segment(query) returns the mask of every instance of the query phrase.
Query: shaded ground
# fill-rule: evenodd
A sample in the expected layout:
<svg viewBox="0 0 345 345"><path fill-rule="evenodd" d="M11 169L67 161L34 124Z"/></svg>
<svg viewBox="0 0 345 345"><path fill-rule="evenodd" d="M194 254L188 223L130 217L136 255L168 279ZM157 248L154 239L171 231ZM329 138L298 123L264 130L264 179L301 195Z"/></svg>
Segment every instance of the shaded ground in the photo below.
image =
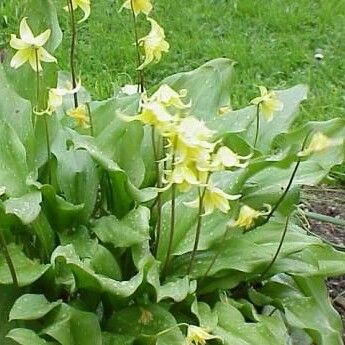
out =
<svg viewBox="0 0 345 345"><path fill-rule="evenodd" d="M345 218L345 188L340 186L336 188L330 187L322 187L314 188L306 187L304 190L303 196L305 207L308 211L314 212L344 220ZM345 227L323 222L317 220L309 219L310 225L310 230L327 241L341 247L345 246ZM342 317L344 327L343 334L343 338L345 343L345 275L335 278L329 279L327 283L334 307L335 307Z"/></svg>

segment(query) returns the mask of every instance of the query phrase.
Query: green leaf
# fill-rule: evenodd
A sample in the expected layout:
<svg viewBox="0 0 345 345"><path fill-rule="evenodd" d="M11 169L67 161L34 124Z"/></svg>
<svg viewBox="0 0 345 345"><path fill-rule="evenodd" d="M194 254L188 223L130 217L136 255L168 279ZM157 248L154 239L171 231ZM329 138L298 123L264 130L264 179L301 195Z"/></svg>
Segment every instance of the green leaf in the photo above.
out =
<svg viewBox="0 0 345 345"><path fill-rule="evenodd" d="M0 186L5 188L6 195L10 197L20 197L27 191L26 180L29 173L26 160L26 151L17 134L12 127L3 121L0 121L0 133L3 133L0 137Z"/></svg>
<svg viewBox="0 0 345 345"><path fill-rule="evenodd" d="M28 329L21 328L17 328L11 330L6 337L11 339L15 341L17 343L21 345L46 345L48 344L45 340L41 338L33 331Z"/></svg>
<svg viewBox="0 0 345 345"><path fill-rule="evenodd" d="M96 273L87 260L82 261L75 252L74 246L70 244L65 246L60 246L53 252L51 260L53 264L57 265L57 264L68 267L73 273L76 279L77 285L78 288L88 290L97 293L106 293L112 296L124 298L131 296L138 288L142 282L144 274L142 269L128 281L120 281L112 279Z"/></svg>
<svg viewBox="0 0 345 345"><path fill-rule="evenodd" d="M9 321L16 320L35 320L39 319L43 317L59 305L61 304L61 301L54 302L50 303L44 295L26 294L17 299L10 312L9 317Z"/></svg>
<svg viewBox="0 0 345 345"><path fill-rule="evenodd" d="M230 106L230 92L232 71L234 63L231 60L223 58L219 58L210 61L198 68L192 71L179 73L171 76L163 80L161 84L169 84L174 90L179 91L182 89L187 89L187 96L185 102L191 101L192 105L191 110L192 114L204 120L212 119L217 116L220 108L223 107Z"/></svg>
<svg viewBox="0 0 345 345"><path fill-rule="evenodd" d="M46 322L46 327L40 332L43 334L48 335L57 341L62 345L102 345L102 338L100 325L96 314L79 310L63 303L59 308L54 311Z"/></svg>
<svg viewBox="0 0 345 345"><path fill-rule="evenodd" d="M251 323L247 323L240 311L230 304L228 303L217 303L215 307L215 311L218 315L219 321L219 325L213 333L224 339L224 345L230 345L234 344L239 345L270 345L274 344L279 345L286 345L289 341L289 337L284 323L281 319L276 317L262 316L261 317L259 322Z"/></svg>
<svg viewBox="0 0 345 345"><path fill-rule="evenodd" d="M0 288L0 343L3 345L12 345L16 343L8 338L5 338L6 334L12 329L16 327L15 322L8 322L8 316L12 306L16 299L20 296L21 292L19 289L16 289L12 286L6 286L2 285Z"/></svg>
<svg viewBox="0 0 345 345"><path fill-rule="evenodd" d="M8 214L13 214L17 216L21 220L23 224L30 224L38 217L41 210L40 204L42 200L42 197L40 191L33 191L16 198L14 197L8 199L4 201L5 211Z"/></svg>
<svg viewBox="0 0 345 345"><path fill-rule="evenodd" d="M107 329L112 332L119 335L132 336L138 339L151 339L151 343L157 344L162 345L164 344L169 345L179 345L183 344L184 338L178 327L175 319L171 313L166 310L161 306L157 304L153 304L149 305L143 305L142 307L134 306L116 312L107 324ZM171 330L157 337L157 333L170 329ZM158 341L155 343L154 340Z"/></svg>
<svg viewBox="0 0 345 345"><path fill-rule="evenodd" d="M199 302L195 300L192 305L191 311L198 319L200 327L201 327L210 331L212 331L217 327L218 323L218 316L217 312L213 311L207 303L203 302Z"/></svg>
<svg viewBox="0 0 345 345"><path fill-rule="evenodd" d="M298 113L298 109L301 102L306 99L307 89L305 85L298 85L289 89L276 92L279 99L283 102L284 106L283 110L280 112L276 112L271 122L268 122L260 115L259 130L259 134L256 148L264 153L268 153L270 151L272 142L275 137L280 134L288 131L295 120ZM211 119L206 123L210 128L217 131L217 135L222 136L226 133L230 132L234 133L238 133L252 146L254 142L256 129L256 106L250 106L243 109L230 112L222 116L215 119Z"/></svg>
<svg viewBox="0 0 345 345"><path fill-rule="evenodd" d="M270 298L273 304L283 309L288 324L294 327L305 330L312 338L317 345L339 345L343 344L341 335L342 327L341 318L333 308L329 299L326 286L324 280L320 278L315 278L293 277L282 276L281 278L276 277L265 285L260 291L260 293Z"/></svg>
<svg viewBox="0 0 345 345"><path fill-rule="evenodd" d="M57 159L57 180L60 188L67 201L77 205L83 204L83 209L78 216L78 220L81 224L87 222L93 211L96 202L99 182L97 169L94 162L86 151L82 150L68 150L57 153L57 152L54 153Z"/></svg>
<svg viewBox="0 0 345 345"><path fill-rule="evenodd" d="M149 224L150 212L148 208L140 206L138 208L131 211L123 218L119 220L114 216L108 216L100 218L94 222L93 231L102 242L111 244L115 247L130 247L136 244L142 243L144 241L149 239Z"/></svg>
<svg viewBox="0 0 345 345"><path fill-rule="evenodd" d="M20 286L26 286L31 284L37 280L50 268L50 264L42 265L38 262L34 260L27 258L20 247L14 244L9 244L8 249L9 253L14 265L18 280ZM0 284L7 285L13 284L12 276L8 267L5 259L1 252L0 257Z"/></svg>
<svg viewBox="0 0 345 345"><path fill-rule="evenodd" d="M16 132L20 140L26 148L28 155L28 159L29 161L33 159L34 139L34 135L31 116L32 116L32 110L30 102L22 98L15 92L6 78L3 67L0 64L0 97L3 100L0 104L0 119L8 123Z"/></svg>

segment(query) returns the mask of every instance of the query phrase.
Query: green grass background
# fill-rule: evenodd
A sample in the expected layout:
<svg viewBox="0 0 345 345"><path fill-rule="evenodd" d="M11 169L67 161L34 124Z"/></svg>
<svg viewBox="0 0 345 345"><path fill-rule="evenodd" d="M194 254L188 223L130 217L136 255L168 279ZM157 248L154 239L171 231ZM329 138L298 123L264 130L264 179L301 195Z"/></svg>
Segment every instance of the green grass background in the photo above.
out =
<svg viewBox="0 0 345 345"><path fill-rule="evenodd" d="M234 75L232 95L232 103L234 108L245 106L258 93L256 85L265 85L270 88L285 88L298 83L307 83L310 88L309 100L302 106L302 120L316 119L320 120L345 116L345 1L341 0L164 0L153 0L155 8L152 15L165 29L168 40L171 46L170 53L164 56L161 62L147 70L146 77L148 85L153 85L168 75L181 71L190 70L211 59L219 57L228 57L237 62ZM135 51L131 18L128 12L118 13L122 0L92 0L92 14L88 21L78 27L78 69L81 73L83 81L97 100L111 96L117 86L135 81ZM9 33L17 33L19 22L22 16L21 9L25 1L11 0L0 0L0 43L3 47L9 42ZM70 37L66 12L60 10L59 15L65 36L64 42L56 54L62 68L68 69L68 53ZM144 17L140 16L140 32L143 37L149 30ZM316 49L323 49L324 58L321 63L315 60L314 55ZM65 5L65 1L56 1L57 6L61 8Z"/></svg>

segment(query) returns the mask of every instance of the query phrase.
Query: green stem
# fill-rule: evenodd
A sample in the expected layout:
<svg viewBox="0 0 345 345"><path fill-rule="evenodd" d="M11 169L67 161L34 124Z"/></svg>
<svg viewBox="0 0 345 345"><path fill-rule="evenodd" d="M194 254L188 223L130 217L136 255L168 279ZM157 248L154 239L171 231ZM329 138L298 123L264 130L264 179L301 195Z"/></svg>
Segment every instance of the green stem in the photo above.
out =
<svg viewBox="0 0 345 345"><path fill-rule="evenodd" d="M199 186L198 191L199 201L198 216L198 220L197 224L195 237L194 244L190 260L187 272L188 276L190 274L195 257L195 256L198 246L200 238L201 229L202 223L203 201L203 197L205 193L206 192L201 193L200 188Z"/></svg>
<svg viewBox="0 0 345 345"><path fill-rule="evenodd" d="M313 212L305 211L303 211L306 217L309 218L323 222L329 223L340 226L345 228L345 220L341 219L339 219L329 216Z"/></svg>
<svg viewBox="0 0 345 345"><path fill-rule="evenodd" d="M44 117L44 121L46 136L47 154L47 159L48 177L48 184L51 184L51 151L50 142L49 129L47 119L47 115L45 114L42 116Z"/></svg>
<svg viewBox="0 0 345 345"><path fill-rule="evenodd" d="M256 116L256 130L254 144L253 148L254 147L255 149L257 142L259 133L260 121L260 104L262 103L258 103L257 107Z"/></svg>
<svg viewBox="0 0 345 345"><path fill-rule="evenodd" d="M40 111L40 79L39 64L39 60L38 53L37 49L35 49L35 53L36 71L36 110L39 111ZM33 122L34 130L36 127L36 122L37 116L35 113Z"/></svg>
<svg viewBox="0 0 345 345"><path fill-rule="evenodd" d="M13 284L17 289L19 286L19 284L15 269L14 264L12 260L9 252L7 246L5 238L1 229L0 230L0 244L2 248L5 259L9 268L13 283Z"/></svg>
<svg viewBox="0 0 345 345"><path fill-rule="evenodd" d="M157 218L156 229L155 250L155 255L157 255L158 248L161 235L162 211L162 205L161 194L162 193L158 192L157 199ZM161 189L161 177L159 164L159 159L156 144L156 138L155 129L153 125L151 128L152 129L151 133L152 137L152 144L155 162L156 171L157 179L157 187Z"/></svg>
<svg viewBox="0 0 345 345"><path fill-rule="evenodd" d="M214 256L209 266L206 271L202 277L201 281L205 279L215 263L221 252L221 246ZM232 228L229 226L227 226L223 238L223 242L225 241L229 232L229 230Z"/></svg>
<svg viewBox="0 0 345 345"><path fill-rule="evenodd" d="M94 128L92 114L89 102L87 102L86 105L87 109L90 122L90 132L91 136L94 136Z"/></svg>
<svg viewBox="0 0 345 345"><path fill-rule="evenodd" d="M288 227L290 217L288 216L287 218L280 242L277 249L275 254L273 258L264 271L261 273L260 278L262 279L269 271L277 259L280 252L283 244L284 242Z"/></svg>
<svg viewBox="0 0 345 345"><path fill-rule="evenodd" d="M134 29L135 41L137 56L137 67L141 66L142 62L141 61L140 51L139 42L139 38L137 26L137 21L135 13L134 8L133 0L131 0L131 7L133 23ZM144 92L144 73L142 69L138 70L138 91L142 92L140 93Z"/></svg>
<svg viewBox="0 0 345 345"><path fill-rule="evenodd" d="M77 34L75 20L72 0L68 0L68 6L70 14L71 35L72 36L71 41L70 62L71 73L72 77L72 81L73 89L75 89L77 85L76 79L75 64L75 56L76 40ZM74 101L74 107L77 108L78 106L78 97L77 92L73 93Z"/></svg>

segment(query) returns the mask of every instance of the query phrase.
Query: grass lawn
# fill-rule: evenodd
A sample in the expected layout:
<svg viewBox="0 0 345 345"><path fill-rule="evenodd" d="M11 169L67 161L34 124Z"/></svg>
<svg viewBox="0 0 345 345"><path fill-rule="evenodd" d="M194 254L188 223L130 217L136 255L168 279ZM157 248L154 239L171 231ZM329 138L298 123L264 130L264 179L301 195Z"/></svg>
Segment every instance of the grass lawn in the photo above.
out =
<svg viewBox="0 0 345 345"><path fill-rule="evenodd" d="M299 83L307 83L310 87L309 99L304 105L302 111L304 118L322 120L345 115L345 1L335 0L321 0L317 1L303 0L174 0L153 0L155 9L152 15L165 28L167 39L171 45L170 53L164 56L161 62L146 72L146 81L152 85L168 75L194 68L208 60L218 57L227 57L236 61L232 98L233 108L245 106L257 93L256 85L265 85L270 88L284 88ZM135 52L131 18L128 12L117 13L123 1L103 0L92 0L92 16L79 28L79 43L78 48L79 66L84 82L97 100L111 95L115 86L135 81ZM0 0L0 21L1 25L0 44L5 45L9 38L9 33L18 31L18 26L22 13L17 0ZM69 32L66 12L61 11L60 15L62 28L67 38L56 54L63 69L68 67ZM313 55L317 49L322 49L324 56L323 62L317 62ZM148 29L142 16L141 36L145 35ZM62 8L63 1L58 2Z"/></svg>

